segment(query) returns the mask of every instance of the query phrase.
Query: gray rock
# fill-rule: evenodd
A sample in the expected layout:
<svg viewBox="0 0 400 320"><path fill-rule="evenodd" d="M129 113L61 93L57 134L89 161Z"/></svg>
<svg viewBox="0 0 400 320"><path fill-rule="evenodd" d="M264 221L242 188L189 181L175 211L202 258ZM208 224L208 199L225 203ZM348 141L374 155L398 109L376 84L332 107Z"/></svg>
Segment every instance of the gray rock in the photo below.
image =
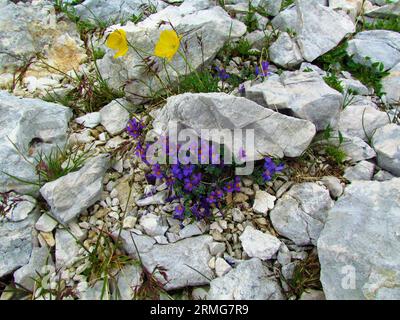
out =
<svg viewBox="0 0 400 320"><path fill-rule="evenodd" d="M329 125L334 128L338 120L339 113L343 100L342 94L328 86L320 75L315 72L302 72L298 71L292 72L287 71L282 73L280 77L271 77L262 83L254 85L246 90L246 97L273 110L284 110L289 113L298 118L310 121L316 126L317 131L325 129Z"/></svg>
<svg viewBox="0 0 400 320"><path fill-rule="evenodd" d="M71 110L63 106L52 103L48 103L38 99L19 98L4 91L0 91L0 175L0 192L6 192L12 190L22 194L38 192L36 186L20 182L8 175L17 177L25 181L29 181L36 182L38 178L35 172L35 168L31 164L24 160L24 156L30 162L35 163L34 159L39 153L48 154L53 147L57 146L62 147L66 141L66 134L68 127L68 122L72 116ZM16 150L15 146L19 149L20 153Z"/></svg>
<svg viewBox="0 0 400 320"><path fill-rule="evenodd" d="M99 125L101 121L101 117L100 112L91 112L93 113L88 113L83 116L80 117L75 119L75 122L82 125L87 128L93 128Z"/></svg>
<svg viewBox="0 0 400 320"><path fill-rule="evenodd" d="M271 22L274 28L279 30L283 32L285 32L288 30L296 31L298 28L297 9L295 5L291 5L284 10L279 13Z"/></svg>
<svg viewBox="0 0 400 320"><path fill-rule="evenodd" d="M36 230L44 232L52 232L58 224L57 220L46 213L43 213L38 220L35 225Z"/></svg>
<svg viewBox="0 0 400 320"><path fill-rule="evenodd" d="M232 215L233 221L240 223L244 221L245 220L245 216L244 215L239 209L235 208L233 208L232 211Z"/></svg>
<svg viewBox="0 0 400 320"><path fill-rule="evenodd" d="M164 2L157 0L151 0L147 1L139 0L115 0L111 1L105 0L86 0L75 7L77 15L85 20L88 20L94 22L101 21L105 21L110 24L115 23L119 23L123 21L129 21L134 16L138 16L143 13L151 7L158 9L162 8L166 6Z"/></svg>
<svg viewBox="0 0 400 320"><path fill-rule="evenodd" d="M81 247L78 243L74 236L68 231L64 229L57 229L55 234L56 248L55 253L56 261L56 265L57 269L67 268L73 265L77 260L82 259L78 254Z"/></svg>
<svg viewBox="0 0 400 320"><path fill-rule="evenodd" d="M306 72L313 71L317 73L322 77L323 77L327 76L327 72L323 70L317 66L312 64L308 62L303 62L301 65L299 70L303 72Z"/></svg>
<svg viewBox="0 0 400 320"><path fill-rule="evenodd" d="M34 237L33 233L34 231L34 225L39 215L35 212L27 216L27 218L19 222L10 222L6 220L0 222L0 257L1 255L0 264L0 278L10 273L19 267L27 265L33 249Z"/></svg>
<svg viewBox="0 0 400 320"><path fill-rule="evenodd" d="M321 266L321 281L327 299L351 300L358 299L400 299L400 294L399 290L400 284L399 272L400 268L400 243L398 239L400 220L400 200L399 196L400 178L395 178L386 182L368 181L356 181L346 188L345 193L336 203L334 207L330 212L328 219L318 241L318 253Z"/></svg>
<svg viewBox="0 0 400 320"><path fill-rule="evenodd" d="M276 16L280 11L282 3L282 0L254 0L253 2L252 0L252 5L257 7L258 6L262 7L263 8L267 11L268 15L272 16Z"/></svg>
<svg viewBox="0 0 400 320"><path fill-rule="evenodd" d="M336 47L346 35L355 32L355 25L348 16L339 14L330 8L318 4L314 1L306 0L295 0L298 19L298 25L296 31L297 34L296 39L303 57L306 61L311 62L325 53Z"/></svg>
<svg viewBox="0 0 400 320"><path fill-rule="evenodd" d="M287 246L283 243L279 249L277 256L277 261L283 266L289 264L291 261L292 256L290 251Z"/></svg>
<svg viewBox="0 0 400 320"><path fill-rule="evenodd" d="M370 0L371 3L376 5L381 6L386 5L388 1L386 0ZM396 2L399 0L394 0L391 2Z"/></svg>
<svg viewBox="0 0 400 320"><path fill-rule="evenodd" d="M269 52L270 58L273 63L286 68L293 68L297 66L304 61L299 48L296 42L290 37L288 33L284 32L279 35L277 40L269 47Z"/></svg>
<svg viewBox="0 0 400 320"><path fill-rule="evenodd" d="M40 190L41 194L51 208L51 212L58 221L62 223L68 223L76 217L83 211L99 200L103 189L103 178L105 173L109 166L110 161L108 156L102 155L91 159L87 160L86 164L78 171L70 173L54 181L45 184Z"/></svg>
<svg viewBox="0 0 400 320"><path fill-rule="evenodd" d="M142 271L140 267L132 264L128 264L122 268L118 275L117 285L115 289L115 295L118 300L133 300L137 291L143 282L142 275Z"/></svg>
<svg viewBox="0 0 400 320"><path fill-rule="evenodd" d="M303 292L300 298L300 300L326 300L324 292L320 290L308 289L307 290Z"/></svg>
<svg viewBox="0 0 400 320"><path fill-rule="evenodd" d="M395 177L394 176L388 172L384 170L381 170L374 175L374 180L379 181L385 181L390 180Z"/></svg>
<svg viewBox="0 0 400 320"><path fill-rule="evenodd" d="M29 290L33 290L34 288L35 281L41 273L42 268L47 265L53 266L55 264L52 260L51 254L48 249L44 247L40 248L36 247L37 248L33 248L28 264L17 270L14 274L14 282Z"/></svg>
<svg viewBox="0 0 400 320"><path fill-rule="evenodd" d="M139 221L139 223L143 228L146 234L150 236L163 236L168 229L168 225L163 225L162 219L161 217L151 213L149 214L143 215Z"/></svg>
<svg viewBox="0 0 400 320"><path fill-rule="evenodd" d="M276 197L271 195L268 192L260 190L256 192L256 193L253 206L253 211L256 213L266 215L268 211L274 208Z"/></svg>
<svg viewBox="0 0 400 320"><path fill-rule="evenodd" d="M167 190L156 193L155 195L154 195L141 199L136 200L136 205L140 207L145 206L154 205L158 205L165 204L168 196L168 190Z"/></svg>
<svg viewBox="0 0 400 320"><path fill-rule="evenodd" d="M382 79L383 91L384 93L385 91L385 99L386 97L388 103L393 104L399 104L400 102L400 89L399 91L400 85L400 63L399 63L393 67L390 71L390 74L386 77Z"/></svg>
<svg viewBox="0 0 400 320"><path fill-rule="evenodd" d="M364 31L359 33L351 40L348 43L347 54L353 55L353 59L357 62L364 65L369 65L375 62L382 62L384 66L384 70L388 70L392 68L400 62L400 33L386 30L372 30L368 31ZM369 56L370 60L364 58Z"/></svg>
<svg viewBox="0 0 400 320"><path fill-rule="evenodd" d="M135 25L130 23L123 27L115 26L111 27L110 31L116 28L123 28L126 32L128 41L135 44L136 50L130 49L122 59L113 59L114 51L108 50L104 58L98 62L100 71L104 79L108 79L111 88L118 89L124 86L128 99L135 103L139 103L149 98L164 87L163 83L175 84L179 75L183 75L188 68L184 60L190 61L190 70L197 70L203 63L208 64L228 40L233 40L245 34L246 26L237 20L231 19L226 11L208 1L192 1L185 1L180 7L169 6ZM165 64L159 59L155 59L153 68L157 69L157 77L154 76L154 72L148 72L149 68L141 57L153 56L154 45L158 40L162 29L171 29L170 25L161 23L165 21L170 21L179 34L182 36L180 53L187 55L185 59L179 54L175 55L172 60ZM188 48L183 52L183 46ZM199 36L203 40L199 43Z"/></svg>
<svg viewBox="0 0 400 320"><path fill-rule="evenodd" d="M333 176L326 176L322 178L321 181L328 189L330 193L331 197L335 199L339 197L343 194L344 189L339 179Z"/></svg>
<svg viewBox="0 0 400 320"><path fill-rule="evenodd" d="M260 154L271 154L279 158L283 156L294 157L299 156L309 145L315 134L315 128L313 124L307 121L289 117L262 107L247 99L221 93L203 93L197 94L188 93L168 98L167 103L156 115L153 124L155 133L160 135L173 123L179 122L178 130L180 133L180 128L190 128L193 134L200 136L202 129L214 129L219 130L228 129L233 136L233 129L253 129L255 138L255 150L248 149L243 137L242 145L246 150L246 160L263 158Z"/></svg>
<svg viewBox="0 0 400 320"><path fill-rule="evenodd" d="M215 261L215 272L218 278L223 276L227 273L232 270L232 268L223 258L219 257L217 257Z"/></svg>
<svg viewBox="0 0 400 320"><path fill-rule="evenodd" d="M156 242L153 238L145 235L139 235L132 231L122 230L119 238L122 242L122 245L124 249L129 255L135 259L139 259L139 255L150 251L153 247ZM118 240L119 231L113 232L113 237Z"/></svg>
<svg viewBox="0 0 400 320"><path fill-rule="evenodd" d="M118 99L111 102L100 110L101 123L111 135L116 135L120 133L125 130L128 122L130 118L129 112L127 110L129 104L126 100L122 99Z"/></svg>
<svg viewBox="0 0 400 320"><path fill-rule="evenodd" d="M155 271L155 277L161 282L165 284L164 289L171 290L182 288L189 286L196 286L208 284L214 277L212 270L208 267L208 262L211 258L208 247L213 240L211 236L206 235L182 240L175 243L166 245L154 245L151 250L141 255L143 264L149 272ZM155 269L158 266L166 269L167 280Z"/></svg>
<svg viewBox="0 0 400 320"><path fill-rule="evenodd" d="M262 260L268 260L272 258L276 253L279 249L282 244L280 240L274 236L270 234L259 231L248 225L239 238L241 242L243 249L249 257L258 258Z"/></svg>
<svg viewBox="0 0 400 320"><path fill-rule="evenodd" d="M363 6L363 0L329 0L329 7L333 9L338 9L342 10L348 14L353 20L354 21L356 17L360 14Z"/></svg>
<svg viewBox="0 0 400 320"><path fill-rule="evenodd" d="M314 183L302 183L295 185L285 194L277 202L274 209L270 213L271 222L278 233L288 238L298 245L316 244L321 231L327 218L328 212L333 206L334 203L330 197L329 191L324 187Z"/></svg>
<svg viewBox="0 0 400 320"><path fill-rule="evenodd" d="M340 15L330 8L324 8L326 1L306 1L300 1L300 6L293 5L280 12L272 21L273 27L283 32L290 30L296 34L295 41L302 47L301 54L308 61L312 61L317 57L324 53L320 53L324 51L329 47L334 48L347 33L354 32L354 25L348 17ZM337 25L339 28L339 32L335 33Z"/></svg>
<svg viewBox="0 0 400 320"><path fill-rule="evenodd" d="M389 123L389 119L386 113L378 110L373 107L369 105L360 105L350 105L345 108L340 114L340 120L339 118L338 128L344 135L352 137L358 137L366 141L371 138L376 130L381 127Z"/></svg>
<svg viewBox="0 0 400 320"><path fill-rule="evenodd" d="M92 300L90 301L97 300L107 300L109 293L107 289L109 284L105 284L104 280L97 280L96 283L88 287L85 291L79 292L79 296L80 300ZM106 290L102 289L106 288Z"/></svg>
<svg viewBox="0 0 400 320"><path fill-rule="evenodd" d="M368 11L365 14L366 16L376 18L396 18L400 16L400 2L395 1L397 2L395 3L390 3L381 7Z"/></svg>
<svg viewBox="0 0 400 320"><path fill-rule="evenodd" d="M188 238L199 235L203 234L206 231L207 227L203 222L196 222L185 226L184 228L179 231L179 236L181 239Z"/></svg>
<svg viewBox="0 0 400 320"><path fill-rule="evenodd" d="M289 280L293 279L296 266L297 266L298 262L292 262L282 266L282 267L281 271L283 276L285 280Z"/></svg>
<svg viewBox="0 0 400 320"><path fill-rule="evenodd" d="M75 23L66 19L58 19L53 3L46 1L37 1L33 4L20 1L16 4L15 2L9 1L1 7L0 28L0 74L11 75L11 80L9 84L12 82L12 74L27 63L25 62L41 53L44 58L44 61L53 67L65 72L75 69L78 70L79 66L87 57L83 48L83 43L80 39ZM41 62L35 59L29 68L28 75L42 77L54 72L54 70L49 71L39 66Z"/></svg>
<svg viewBox="0 0 400 320"><path fill-rule="evenodd" d="M369 89L363 84L358 80L354 79L340 79L341 84L345 93L351 91L359 95L368 95L369 93Z"/></svg>
<svg viewBox="0 0 400 320"><path fill-rule="evenodd" d="M214 279L210 284L210 289L207 296L207 300L284 300L285 298L279 285L267 268L263 266L261 260L254 258L253 259L241 262L240 264L224 276Z"/></svg>
<svg viewBox="0 0 400 320"><path fill-rule="evenodd" d="M246 34L245 38L253 48L257 49L261 51L265 44L265 38L267 33L268 35L268 31L267 30L261 31L262 30L257 30L250 33Z"/></svg>
<svg viewBox="0 0 400 320"><path fill-rule="evenodd" d="M374 135L372 141L375 150L377 154L378 165L382 168L388 171L392 174L396 176L400 176L400 127L395 124L389 124L382 127L377 130Z"/></svg>
<svg viewBox="0 0 400 320"><path fill-rule="evenodd" d="M371 159L376 157L376 153L373 148L370 147L365 141L360 138L356 136L352 137L344 136L344 142L340 145L340 149L345 152L347 160L351 160L353 162L357 162L363 160Z"/></svg>
<svg viewBox="0 0 400 320"><path fill-rule="evenodd" d="M345 172L343 176L343 177L352 182L352 181L361 180L371 180L373 176L374 172L375 166L374 164L368 161L360 161L354 166L346 168Z"/></svg>
<svg viewBox="0 0 400 320"><path fill-rule="evenodd" d="M218 242L214 242L209 245L210 254L214 256L216 256L224 253L226 249L226 245L224 243Z"/></svg>
<svg viewBox="0 0 400 320"><path fill-rule="evenodd" d="M16 195L18 196L8 198L8 202L13 203L11 210L6 214L7 219L11 221L16 222L21 221L27 218L30 213L36 208L36 202L35 198L28 196L20 196Z"/></svg>

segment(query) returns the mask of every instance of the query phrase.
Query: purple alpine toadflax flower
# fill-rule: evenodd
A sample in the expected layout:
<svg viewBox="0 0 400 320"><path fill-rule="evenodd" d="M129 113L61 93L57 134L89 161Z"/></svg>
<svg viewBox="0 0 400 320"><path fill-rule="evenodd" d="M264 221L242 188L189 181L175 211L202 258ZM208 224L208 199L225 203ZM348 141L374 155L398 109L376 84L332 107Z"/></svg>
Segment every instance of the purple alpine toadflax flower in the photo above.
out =
<svg viewBox="0 0 400 320"><path fill-rule="evenodd" d="M276 165L274 161L269 157L267 157L263 160L265 161L264 166L264 171L262 175L264 181L271 181L273 177L275 174L280 172L284 169L284 165L282 164Z"/></svg>
<svg viewBox="0 0 400 320"><path fill-rule="evenodd" d="M145 127L144 123L142 121L138 121L139 120L135 119L135 118L129 121L127 126L126 129L129 135L136 139L138 139L142 134Z"/></svg>
<svg viewBox="0 0 400 320"><path fill-rule="evenodd" d="M268 61L262 61L261 64L261 70L260 67L258 65L256 66L255 71L256 76L266 77L270 75L269 68L270 65Z"/></svg>

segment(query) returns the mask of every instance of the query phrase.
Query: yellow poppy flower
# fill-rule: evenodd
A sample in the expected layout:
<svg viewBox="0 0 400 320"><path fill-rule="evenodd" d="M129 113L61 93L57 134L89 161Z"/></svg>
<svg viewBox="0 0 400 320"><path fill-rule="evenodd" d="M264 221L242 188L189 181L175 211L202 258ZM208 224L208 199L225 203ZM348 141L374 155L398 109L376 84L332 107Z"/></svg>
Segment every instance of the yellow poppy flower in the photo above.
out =
<svg viewBox="0 0 400 320"><path fill-rule="evenodd" d="M126 55L128 51L128 44L125 30L121 29L117 29L110 34L107 39L106 42L107 47L108 47L116 51L117 51L115 55L114 56L115 59L122 56Z"/></svg>
<svg viewBox="0 0 400 320"><path fill-rule="evenodd" d="M173 30L165 30L161 32L159 40L155 47L154 51L154 55L161 58L165 58L169 60L170 61L174 56L178 50L180 46L180 44L181 36L178 36L176 32Z"/></svg>

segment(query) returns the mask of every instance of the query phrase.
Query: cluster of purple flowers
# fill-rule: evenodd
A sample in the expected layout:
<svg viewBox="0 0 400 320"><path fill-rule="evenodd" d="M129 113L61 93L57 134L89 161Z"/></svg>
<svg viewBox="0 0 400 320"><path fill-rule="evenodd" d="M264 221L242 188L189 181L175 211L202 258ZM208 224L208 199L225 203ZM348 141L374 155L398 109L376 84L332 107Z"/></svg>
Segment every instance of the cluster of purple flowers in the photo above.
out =
<svg viewBox="0 0 400 320"><path fill-rule="evenodd" d="M233 181L228 182L224 187L224 189L227 193L240 192L241 188L240 187L240 177L236 176Z"/></svg>
<svg viewBox="0 0 400 320"><path fill-rule="evenodd" d="M216 73L217 71L217 76L219 77L221 81L225 81L230 78L230 76L226 71L224 68L215 67Z"/></svg>
<svg viewBox="0 0 400 320"><path fill-rule="evenodd" d="M133 119L129 121L129 122L126 129L129 135L133 137L134 139L138 139L142 134L145 127L144 123L135 119Z"/></svg>
<svg viewBox="0 0 400 320"><path fill-rule="evenodd" d="M255 69L255 72L256 76L266 77L272 74L269 71L269 67L270 65L268 61L262 61L261 64L261 68L257 65Z"/></svg>
<svg viewBox="0 0 400 320"><path fill-rule="evenodd" d="M180 145L174 146L170 145L169 137L167 136L159 139L163 152L174 160L174 164L162 166L158 163L151 165L151 173L146 176L150 183L160 180L165 181L171 192L171 198L168 200L178 199L182 202L175 207L174 218L182 220L187 216L192 216L198 220L201 220L211 216L213 208L220 208L227 194L241 191L241 180L238 175L234 179L224 183L220 183L217 181L210 181L209 175L212 170L216 170L221 172L219 176L211 177L225 177L225 166L218 148L208 141L200 141L200 143L195 143L190 149L190 153L197 150L197 160L193 164L191 154L187 155L180 160L179 154L181 150ZM145 125L140 121L134 119L129 122L127 128L127 132L137 141L134 153L146 163L150 165L146 158L146 153L151 144L144 142L144 133ZM266 181L270 181L275 174L283 170L283 164L276 165L272 159L267 156L264 163L262 177ZM244 149L240 149L239 154L239 158L243 160L247 157ZM207 170L204 170L203 164L207 164Z"/></svg>
<svg viewBox="0 0 400 320"><path fill-rule="evenodd" d="M264 60L263 62L262 60L260 65L256 65L255 69L255 73L256 77L262 77L262 78L270 76L272 74L269 70L270 67L270 63L269 62ZM241 96L245 96L246 92L246 89L244 84L243 83L239 85L238 90L238 91Z"/></svg>
<svg viewBox="0 0 400 320"><path fill-rule="evenodd" d="M225 195L223 191L220 189L215 190L217 191L212 191L206 198L206 200L209 205L216 204L223 199Z"/></svg>
<svg viewBox="0 0 400 320"><path fill-rule="evenodd" d="M182 203L175 208L174 218L182 220L184 219L186 213L190 214L198 220L200 220L210 216L211 212L214 207L220 207L222 201L224 200L226 193L236 192L240 191L240 178L236 177L233 181L226 183L223 187L219 187L214 183L210 184L213 186L205 188L205 193L198 193L195 198L193 196L191 204L186 207ZM203 187L202 182L204 175L201 171L201 165L179 163L170 166L169 173L166 177L167 185L171 188L178 185L182 188L183 192L189 195L193 194L197 189ZM212 161L216 161L220 164L211 164L211 166L224 166L219 162L223 162L219 153L209 142L202 141L198 147L198 160L200 164L205 160L211 159Z"/></svg>
<svg viewBox="0 0 400 320"><path fill-rule="evenodd" d="M265 182L270 181L272 180L273 176L277 173L281 172L284 168L284 165L282 164L276 165L274 161L269 157L267 157L263 160L265 161L264 163L262 177Z"/></svg>

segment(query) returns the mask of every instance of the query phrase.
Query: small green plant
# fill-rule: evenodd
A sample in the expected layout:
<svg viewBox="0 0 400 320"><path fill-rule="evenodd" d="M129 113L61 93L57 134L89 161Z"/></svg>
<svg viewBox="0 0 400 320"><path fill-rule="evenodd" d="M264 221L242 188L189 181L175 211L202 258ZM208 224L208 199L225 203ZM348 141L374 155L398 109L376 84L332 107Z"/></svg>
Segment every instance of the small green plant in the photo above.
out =
<svg viewBox="0 0 400 320"><path fill-rule="evenodd" d="M238 56L240 56L244 58L245 58L255 54L254 53L251 49L252 49L250 44L247 39L240 39L236 44L234 47L233 52Z"/></svg>
<svg viewBox="0 0 400 320"><path fill-rule="evenodd" d="M255 15L256 11L252 5L251 6L251 2L250 1L248 10L244 18L244 21L243 21L247 27L248 32L252 32L257 30L259 26L258 27L258 22Z"/></svg>
<svg viewBox="0 0 400 320"><path fill-rule="evenodd" d="M77 13L73 5L81 3L78 1L70 2L66 2L63 0L55 0L54 6L57 13L62 13L70 20L76 24L79 33L80 33L82 40L87 40L87 34L92 32L99 31L104 31L112 22L106 23L108 22L98 19L93 15L95 23L87 20L83 20Z"/></svg>
<svg viewBox="0 0 400 320"><path fill-rule="evenodd" d="M157 265L151 273L149 270L147 270L140 261L140 265L142 268L142 275L143 283L135 290L133 299L138 300L159 300L161 295L167 297L170 301L172 298L167 292L164 288L165 283L168 282L168 279L166 271L163 267ZM164 284L160 279L159 281L160 275L164 280Z"/></svg>
<svg viewBox="0 0 400 320"><path fill-rule="evenodd" d="M115 243L110 233L105 230L96 228L92 231L97 233L97 240L92 250L85 249L88 253L88 266L86 270L84 270L82 274L86 276L90 284L94 285L98 281L102 281L103 285L100 300L107 298L109 283L113 283L113 287L117 287L117 280L116 276L126 265L134 263L134 260L130 257L124 254L120 248L119 250L120 243Z"/></svg>
<svg viewBox="0 0 400 320"><path fill-rule="evenodd" d="M343 93L344 90L340 80L338 78L334 73L329 73L328 75L324 77L324 81L332 88L342 93Z"/></svg>
<svg viewBox="0 0 400 320"><path fill-rule="evenodd" d="M285 9L294 3L294 0L283 0L282 3L281 7L281 11Z"/></svg>
<svg viewBox="0 0 400 320"><path fill-rule="evenodd" d="M400 32L400 17L391 17L393 18L378 19L374 19L373 23L367 22L366 21L363 25L363 29L366 30L389 30L393 31Z"/></svg>
<svg viewBox="0 0 400 320"><path fill-rule="evenodd" d="M71 147L67 145L63 147L56 146L48 153L46 153L39 151L32 161L22 154L21 150L10 140L14 147L24 160L30 164L35 170L38 177L38 181L27 181L16 176L14 176L6 172L3 173L24 184L42 186L46 183L55 180L72 172L79 170L90 156L90 148L86 151L80 151L78 146Z"/></svg>
<svg viewBox="0 0 400 320"><path fill-rule="evenodd" d="M299 261L296 265L293 275L293 278L286 282L289 284L292 293L298 298L308 289L321 290L322 286L320 280L320 266L316 252L311 252L305 260Z"/></svg>
<svg viewBox="0 0 400 320"><path fill-rule="evenodd" d="M297 33L294 29L288 28L287 27L286 32L292 37L296 37L297 35Z"/></svg>
<svg viewBox="0 0 400 320"><path fill-rule="evenodd" d="M223 47L220 51L217 56L220 61L225 65L229 65L234 57L239 57L243 59L247 59L251 57L260 57L260 51L252 50L252 46L250 44L247 39L241 39L236 42L228 41Z"/></svg>
<svg viewBox="0 0 400 320"><path fill-rule="evenodd" d="M193 73L186 75L181 76L178 81L178 90L180 93L189 92L195 93L208 92L216 92L220 91L218 86L219 78L214 76L209 69L205 69L202 71L200 71L195 74Z"/></svg>
<svg viewBox="0 0 400 320"><path fill-rule="evenodd" d="M95 48L93 51L93 59L95 60L99 60L103 58L105 54L105 50L101 48Z"/></svg>
<svg viewBox="0 0 400 320"><path fill-rule="evenodd" d="M3 284L5 288L3 292L7 294L7 299L22 300L55 300L72 299L77 298L74 288L66 286L66 281L62 279L60 269L57 270L52 263L49 263L50 255L50 251L48 257L48 258L41 270L36 270L36 274L31 277L31 280L33 284L33 289L27 288L23 285L15 282L11 280L8 285Z"/></svg>
<svg viewBox="0 0 400 320"><path fill-rule="evenodd" d="M323 143L325 153L330 157L339 165L343 164L343 163L346 159L347 156L345 152L341 149L341 145L342 145L344 141L344 137L340 131L338 131L338 137L334 136L333 131L333 129L329 126L328 126L323 133L323 141L325 141L325 143Z"/></svg>
<svg viewBox="0 0 400 320"><path fill-rule="evenodd" d="M83 166L85 162L89 157L89 151L83 152L79 152L78 146L71 147L67 147L61 148L58 146L53 149L47 154L40 152L36 159L37 164L36 166L36 170L39 177L39 183L45 183L56 180L61 177L73 172L77 171Z"/></svg>
<svg viewBox="0 0 400 320"><path fill-rule="evenodd" d="M350 72L353 76L367 86L374 88L376 95L381 97L384 93L382 90L383 88L381 80L389 74L385 69L384 65L380 62L372 62L370 57L365 57L365 62L362 64L354 61L353 57L348 55L346 50L349 44L346 41L334 49L320 57L317 62L323 69L336 74L343 70Z"/></svg>
<svg viewBox="0 0 400 320"><path fill-rule="evenodd" d="M381 80L389 74L385 69L383 63L379 62L371 62L371 58L367 57L365 59L369 65L366 65L355 62L352 58L349 59L346 64L347 70L356 78L366 85L366 86L374 88L376 95L380 97L384 94L383 90L383 86Z"/></svg>
<svg viewBox="0 0 400 320"><path fill-rule="evenodd" d="M338 147L333 145L328 145L325 147L325 151L327 155L333 159L336 163L341 164L345 161L347 156L345 152Z"/></svg>
<svg viewBox="0 0 400 320"><path fill-rule="evenodd" d="M354 100L355 100L355 96L358 95L358 92L354 90L350 89L349 89L345 91L343 101L342 109L344 109L350 105L353 104Z"/></svg>
<svg viewBox="0 0 400 320"><path fill-rule="evenodd" d="M343 62L348 56L346 50L348 46L348 42L345 42L328 52L323 55L317 59L317 64L322 67L323 70L328 70L328 71L336 73L336 74L340 72L342 67Z"/></svg>

